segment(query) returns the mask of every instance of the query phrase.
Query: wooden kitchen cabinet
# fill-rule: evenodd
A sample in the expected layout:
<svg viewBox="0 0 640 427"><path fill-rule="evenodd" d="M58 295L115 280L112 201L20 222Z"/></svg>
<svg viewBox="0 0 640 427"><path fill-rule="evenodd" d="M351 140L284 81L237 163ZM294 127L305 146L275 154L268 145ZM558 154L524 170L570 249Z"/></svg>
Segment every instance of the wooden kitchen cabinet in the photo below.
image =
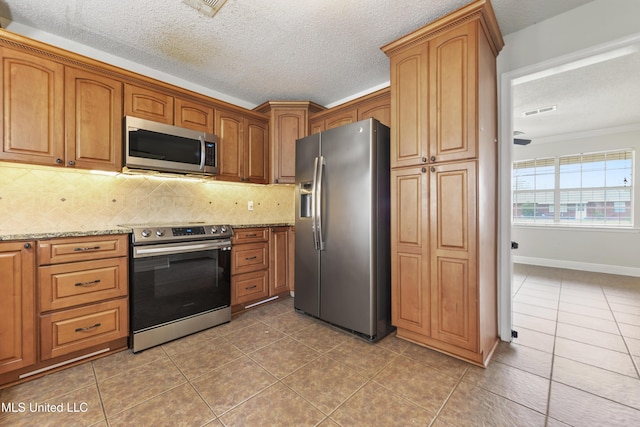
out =
<svg viewBox="0 0 640 427"><path fill-rule="evenodd" d="M271 254L270 265L270 282L269 295L275 295L289 291L289 285L290 281L289 274L289 227L272 227L270 237Z"/></svg>
<svg viewBox="0 0 640 427"><path fill-rule="evenodd" d="M314 134L347 124L356 122L358 118L357 108L350 105L347 107L339 106L341 107L335 110L326 110L312 118L310 121L310 134Z"/></svg>
<svg viewBox="0 0 640 427"><path fill-rule="evenodd" d="M257 227L234 229L234 234L232 240L232 277L231 281L232 287L231 295L233 312L241 311L248 305L258 304L289 293L293 269L293 256L291 243L293 239L292 228L287 226L278 227Z"/></svg>
<svg viewBox="0 0 640 427"><path fill-rule="evenodd" d="M236 229L232 237L231 264L231 303L232 307L252 301L268 297L269 293L269 268L270 264L269 255L269 229L264 227Z"/></svg>
<svg viewBox="0 0 640 427"><path fill-rule="evenodd" d="M0 159L54 166L60 166L117 171L122 168L122 83L97 73L82 70L31 54L2 47L0 51L2 56L3 100L1 104L3 123L3 146Z"/></svg>
<svg viewBox="0 0 640 427"><path fill-rule="evenodd" d="M244 115L234 111L219 109L215 110L215 127L219 142L218 152L220 163L218 178L223 180L243 182L262 183L268 183L268 143L268 119L263 121L253 118L248 118Z"/></svg>
<svg viewBox="0 0 640 427"><path fill-rule="evenodd" d="M0 384L7 382L4 375L14 371L30 367L36 363L36 346L37 338L36 333L35 292L35 242L19 242L4 242L0 243L0 306L0 335L1 339L0 352Z"/></svg>
<svg viewBox="0 0 640 427"><path fill-rule="evenodd" d="M362 101L357 104L358 121L370 118L376 119L389 128L391 125L391 108L390 89L385 89L365 97Z"/></svg>
<svg viewBox="0 0 640 427"><path fill-rule="evenodd" d="M53 60L5 47L0 47L0 58L2 62L2 99L0 103L0 116L2 120L2 149L0 153L0 160L6 160L56 166L65 164L64 141L64 65Z"/></svg>
<svg viewBox="0 0 640 427"><path fill-rule="evenodd" d="M50 360L58 362L65 357L77 357L93 351L97 348L114 348L126 346L129 333L128 294L128 235L106 235L52 239L38 241L38 303L40 347L39 360L44 363Z"/></svg>
<svg viewBox="0 0 640 427"><path fill-rule="evenodd" d="M214 133L215 114L213 106L186 100L179 98L175 98L175 125L177 126L210 133Z"/></svg>
<svg viewBox="0 0 640 427"><path fill-rule="evenodd" d="M255 110L262 113L270 115L270 182L274 183L289 184L295 183L295 157L296 141L308 135L309 115L324 109L323 107L308 101L270 101L258 106Z"/></svg>
<svg viewBox="0 0 640 427"><path fill-rule="evenodd" d="M126 116L132 116L172 125L174 124L174 97L164 92L150 89L130 84L125 84L124 91L124 111Z"/></svg>
<svg viewBox="0 0 640 427"><path fill-rule="evenodd" d="M391 64L391 154L392 323L397 327L397 336L485 367L497 343L497 291L496 232L497 144L496 57L503 44L491 5L482 0L478 0L384 47Z"/></svg>
<svg viewBox="0 0 640 427"><path fill-rule="evenodd" d="M70 67L66 67L65 72L65 118L66 148L65 157L67 165L85 169L94 169L115 171L119 172L122 168L122 138L123 132L122 113L123 109L122 100L123 86L121 82L95 73Z"/></svg>

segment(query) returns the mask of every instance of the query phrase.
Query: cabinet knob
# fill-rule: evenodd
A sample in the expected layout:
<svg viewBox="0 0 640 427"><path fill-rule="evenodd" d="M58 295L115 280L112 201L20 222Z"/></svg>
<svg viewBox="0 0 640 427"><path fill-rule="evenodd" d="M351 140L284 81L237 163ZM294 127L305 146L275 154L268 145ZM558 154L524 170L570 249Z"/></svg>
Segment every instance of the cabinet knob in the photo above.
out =
<svg viewBox="0 0 640 427"><path fill-rule="evenodd" d="M436 161L436 157L435 156L431 156L430 158L431 162L435 162Z"/></svg>
<svg viewBox="0 0 640 427"><path fill-rule="evenodd" d="M68 163L69 166L74 166L75 164L76 163L72 160L69 160Z"/></svg>
<svg viewBox="0 0 640 427"><path fill-rule="evenodd" d="M435 167L432 167L430 168L431 172L435 172L436 171Z"/></svg>
<svg viewBox="0 0 640 427"><path fill-rule="evenodd" d="M424 166L421 170L424 174L427 170Z"/></svg>
<svg viewBox="0 0 640 427"><path fill-rule="evenodd" d="M29 243L25 243L24 246L25 249L31 249L32 245Z"/></svg>
<svg viewBox="0 0 640 427"><path fill-rule="evenodd" d="M422 157L421 161L424 163L428 162L427 161L427 158L426 157Z"/></svg>
<svg viewBox="0 0 640 427"><path fill-rule="evenodd" d="M58 158L54 161L58 164L62 164L63 163L62 159Z"/></svg>

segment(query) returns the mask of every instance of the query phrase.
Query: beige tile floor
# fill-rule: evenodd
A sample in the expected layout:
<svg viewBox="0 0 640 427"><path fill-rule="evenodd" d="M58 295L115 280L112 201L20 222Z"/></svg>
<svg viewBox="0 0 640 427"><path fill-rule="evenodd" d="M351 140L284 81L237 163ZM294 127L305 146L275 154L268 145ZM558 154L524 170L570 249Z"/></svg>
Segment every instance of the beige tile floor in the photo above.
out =
<svg viewBox="0 0 640 427"><path fill-rule="evenodd" d="M488 369L482 369L390 336L373 346L306 316L294 313L291 299L252 310L224 325L134 355L127 351L43 377L34 381L2 390L0 397L5 409L0 415L1 426L223 426L439 426L628 426L640 423L640 279L520 265L514 267L514 326L520 337L511 344L501 343ZM37 411L37 404L63 408L63 412ZM6 411L10 402L18 412Z"/></svg>

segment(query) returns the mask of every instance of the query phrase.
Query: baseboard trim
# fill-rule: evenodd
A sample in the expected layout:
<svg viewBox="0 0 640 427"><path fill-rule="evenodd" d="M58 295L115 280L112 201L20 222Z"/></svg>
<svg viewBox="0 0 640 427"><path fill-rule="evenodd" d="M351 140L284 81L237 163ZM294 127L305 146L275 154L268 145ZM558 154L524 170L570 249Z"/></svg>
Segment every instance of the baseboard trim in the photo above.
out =
<svg viewBox="0 0 640 427"><path fill-rule="evenodd" d="M537 258L533 257L517 256L512 257L513 263L527 264L541 266L594 272L629 276L640 277L640 268L622 266L599 264L564 260Z"/></svg>

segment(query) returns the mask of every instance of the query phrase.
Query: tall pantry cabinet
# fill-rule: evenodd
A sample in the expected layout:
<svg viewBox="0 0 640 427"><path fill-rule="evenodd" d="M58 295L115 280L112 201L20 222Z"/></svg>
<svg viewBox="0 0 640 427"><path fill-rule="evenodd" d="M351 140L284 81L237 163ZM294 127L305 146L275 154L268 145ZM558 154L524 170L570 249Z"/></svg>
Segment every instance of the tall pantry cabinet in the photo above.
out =
<svg viewBox="0 0 640 427"><path fill-rule="evenodd" d="M498 341L497 328L496 219L497 165L497 133L496 56L504 44L489 0L478 0L382 48L389 57L391 66L391 154L392 322L397 328L397 336L482 366L486 365Z"/></svg>

